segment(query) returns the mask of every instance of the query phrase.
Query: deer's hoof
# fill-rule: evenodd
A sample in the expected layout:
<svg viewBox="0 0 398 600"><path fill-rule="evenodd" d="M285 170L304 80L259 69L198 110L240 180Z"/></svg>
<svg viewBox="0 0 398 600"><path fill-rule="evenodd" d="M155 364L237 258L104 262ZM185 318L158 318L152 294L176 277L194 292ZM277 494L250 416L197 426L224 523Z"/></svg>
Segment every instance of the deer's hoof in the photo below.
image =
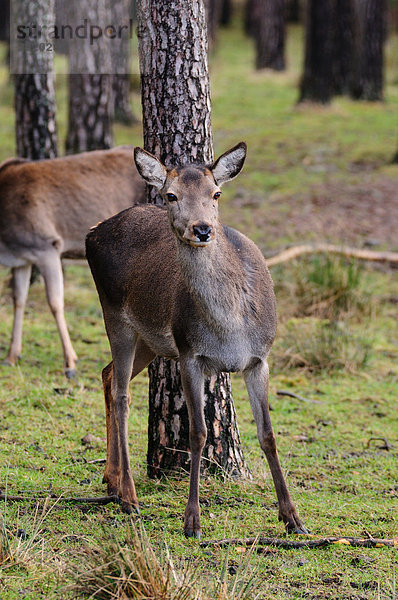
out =
<svg viewBox="0 0 398 600"><path fill-rule="evenodd" d="M186 538L192 538L194 537L199 540L201 538L201 534L200 530L196 530L196 531L189 529L184 532Z"/></svg>
<svg viewBox="0 0 398 600"><path fill-rule="evenodd" d="M123 512L129 515L134 513L138 516L140 516L140 510L138 505L131 504L130 502L122 501L122 505L121 506L122 512Z"/></svg>
<svg viewBox="0 0 398 600"><path fill-rule="evenodd" d="M74 368L66 368L65 371L65 375L67 379L75 379L76 377L76 369Z"/></svg>
<svg viewBox="0 0 398 600"><path fill-rule="evenodd" d="M17 361L15 361L7 357L0 363L4 366L10 366L14 367L15 366Z"/></svg>

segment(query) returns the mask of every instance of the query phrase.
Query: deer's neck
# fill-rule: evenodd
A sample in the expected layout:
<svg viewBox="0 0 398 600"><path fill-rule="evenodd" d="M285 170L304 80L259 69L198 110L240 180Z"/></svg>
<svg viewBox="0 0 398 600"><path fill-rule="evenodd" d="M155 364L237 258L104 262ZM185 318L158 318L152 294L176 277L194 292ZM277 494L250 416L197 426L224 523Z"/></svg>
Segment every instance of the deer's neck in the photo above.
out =
<svg viewBox="0 0 398 600"><path fill-rule="evenodd" d="M218 235L215 241L206 248L194 248L183 243L179 243L179 259L184 280L200 315L213 329L217 329L221 335L223 331L227 332L240 326L243 316L245 302L246 278L243 266L235 255L224 236Z"/></svg>

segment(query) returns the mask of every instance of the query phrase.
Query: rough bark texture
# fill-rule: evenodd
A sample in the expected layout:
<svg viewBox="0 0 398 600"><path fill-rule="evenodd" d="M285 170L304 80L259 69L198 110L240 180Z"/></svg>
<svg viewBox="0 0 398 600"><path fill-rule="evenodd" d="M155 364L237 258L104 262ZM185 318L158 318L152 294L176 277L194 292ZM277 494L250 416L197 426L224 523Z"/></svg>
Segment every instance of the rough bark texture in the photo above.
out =
<svg viewBox="0 0 398 600"><path fill-rule="evenodd" d="M112 45L112 63L113 81L114 103L114 117L116 121L130 126L136 120L132 111L130 100L130 64L131 60L130 53L130 40L129 33L126 31L124 35L119 38L114 39ZM113 23L118 24L128 23L130 16L130 0L113 0L112 7Z"/></svg>
<svg viewBox="0 0 398 600"><path fill-rule="evenodd" d="M321 103L328 103L332 95L332 27L333 19L332 0L307 0L306 28L306 39L304 72L300 87L300 96L299 101L311 101Z"/></svg>
<svg viewBox="0 0 398 600"><path fill-rule="evenodd" d="M383 50L386 33L387 7L387 0L359 0L360 39L357 51L357 68L355 81L352 90L352 96L357 99L372 101L378 101L383 99L383 69L384 63Z"/></svg>
<svg viewBox="0 0 398 600"><path fill-rule="evenodd" d="M95 44L90 44L88 40L73 40L69 48L69 111L68 132L66 142L66 152L70 154L90 150L111 148L113 144L112 122L114 113L112 81L111 42L102 37L101 41L97 40ZM112 15L109 5L106 0L79 0L79 12L75 12L77 4L72 2L69 20L71 24L82 23L86 17L90 23L99 24L112 23Z"/></svg>
<svg viewBox="0 0 398 600"><path fill-rule="evenodd" d="M260 0L259 15L259 22L255 28L256 50L256 69L269 68L275 70L280 71L285 69L285 0Z"/></svg>
<svg viewBox="0 0 398 600"><path fill-rule="evenodd" d="M168 166L199 162L210 163L213 159L212 137L210 115L210 97L208 72L205 13L202 0L185 1L179 0L171 4L166 0L141 0L139 14L139 33L143 115L144 145L146 149L156 155ZM149 392L149 415L148 472L151 477L160 476L166 470L177 467L189 468L188 414L183 397L178 363L158 358L149 368L150 381ZM249 472L242 454L228 375L222 374L217 379L206 384L206 398L205 411L208 433L204 456L210 460L208 464L235 476L247 476ZM162 198L151 188L148 192L148 201L162 203Z"/></svg>
<svg viewBox="0 0 398 600"><path fill-rule="evenodd" d="M38 52L32 51L29 45L22 44L14 47L12 68L14 73L16 122L15 127L17 156L33 159L54 158L57 154L56 109L54 86L53 57L52 52ZM54 0L38 0L34 3L24 0L16 0L13 9L25 16L25 22L44 24L53 22L54 16Z"/></svg>
<svg viewBox="0 0 398 600"><path fill-rule="evenodd" d="M348 94L352 88L354 73L355 40L357 32L356 23L356 14L354 0L335 0L334 13L335 11L334 25L333 48L333 92L336 94Z"/></svg>

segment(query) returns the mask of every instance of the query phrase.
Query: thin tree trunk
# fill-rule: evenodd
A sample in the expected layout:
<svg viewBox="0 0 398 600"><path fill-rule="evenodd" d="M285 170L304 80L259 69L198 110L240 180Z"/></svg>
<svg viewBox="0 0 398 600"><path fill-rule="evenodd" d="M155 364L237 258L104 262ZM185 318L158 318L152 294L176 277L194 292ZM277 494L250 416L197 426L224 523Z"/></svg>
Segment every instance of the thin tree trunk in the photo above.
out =
<svg viewBox="0 0 398 600"><path fill-rule="evenodd" d="M224 26L228 26L230 24L233 13L233 9L234 9L232 0L222 0L222 8L221 13L220 24Z"/></svg>
<svg viewBox="0 0 398 600"><path fill-rule="evenodd" d="M301 81L299 102L306 101L311 101L321 103L327 103L331 100L332 94L332 25L333 21L332 0L307 0L306 29L306 40L304 74Z"/></svg>
<svg viewBox="0 0 398 600"><path fill-rule="evenodd" d="M158 156L168 167L194 162L211 163L213 159L206 35L205 11L202 0L193 0L189 2L178 0L171 4L166 0L141 0L139 14L139 30L144 142L145 149ZM158 358L149 368L150 381L149 390L149 417L148 472L151 477L160 476L165 470L178 467L189 469L188 415L183 396L178 363ZM235 476L247 476L249 472L242 453L231 393L229 375L223 374L206 384L205 392L206 396L205 412L208 434L204 457L208 465ZM163 203L154 189L149 189L148 200L152 202Z"/></svg>
<svg viewBox="0 0 398 600"><path fill-rule="evenodd" d="M90 39L74 39L69 48L69 113L68 130L66 142L66 150L69 154L85 151L113 147L113 139L112 124L114 109L113 102L111 48L112 40L106 40L104 36L91 44ZM81 24L86 18L89 25L98 26L104 28L112 22L112 14L107 0L72 0L70 7L70 23Z"/></svg>
<svg viewBox="0 0 398 600"><path fill-rule="evenodd" d="M31 44L19 43L13 35L12 70L14 74L15 92L15 105L16 119L15 123L17 155L24 158L37 159L52 158L57 155L56 109L54 85L53 58L52 52L38 52L32 49ZM28 0L14 0L12 7L13 11L12 23L17 23L17 15L23 15L26 23L32 22L41 25L54 24L54 0L38 0L33 3Z"/></svg>
<svg viewBox="0 0 398 600"><path fill-rule="evenodd" d="M256 50L256 69L269 68L278 71L285 70L285 0L260 0L260 20L255 28Z"/></svg>
<svg viewBox="0 0 398 600"><path fill-rule="evenodd" d="M335 0L334 13L335 11L334 25L333 54L333 92L336 94L349 94L352 88L354 73L355 41L357 36L356 19L356 13L354 4L354 0Z"/></svg>
<svg viewBox="0 0 398 600"><path fill-rule="evenodd" d="M219 25L221 20L222 10L222 0L204 0L206 13L206 17L208 38L208 45L211 50L216 44L218 33Z"/></svg>
<svg viewBox="0 0 398 600"><path fill-rule="evenodd" d="M114 117L116 121L126 125L130 125L136 121L135 117L132 110L130 100L130 71L131 67L130 46L130 27L129 23L130 19L130 0L113 0L112 9L113 23L117 25L127 25L128 29L123 31L121 36L114 39L112 45L112 63L113 81L114 103Z"/></svg>
<svg viewBox="0 0 398 600"><path fill-rule="evenodd" d="M386 34L386 26L387 4L387 0L360 0L359 13L362 27L361 28L360 42L357 51L357 69L356 78L352 90L352 98L370 101L379 101L383 99L383 89L384 45Z"/></svg>

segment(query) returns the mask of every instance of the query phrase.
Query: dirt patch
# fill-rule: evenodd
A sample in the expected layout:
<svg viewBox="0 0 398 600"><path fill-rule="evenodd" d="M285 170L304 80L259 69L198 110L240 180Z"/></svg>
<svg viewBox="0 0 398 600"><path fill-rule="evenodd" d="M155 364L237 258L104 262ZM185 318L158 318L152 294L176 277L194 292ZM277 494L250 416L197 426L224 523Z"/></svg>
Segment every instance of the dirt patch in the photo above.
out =
<svg viewBox="0 0 398 600"><path fill-rule="evenodd" d="M352 185L336 182L314 187L306 195L300 194L281 200L280 198L270 199L270 204L265 217L263 211L257 210L258 223L262 228L265 239L291 239L295 244L307 241L341 243L362 247L367 246L381 247L391 250L398 250L398 178L380 176L375 179Z"/></svg>

